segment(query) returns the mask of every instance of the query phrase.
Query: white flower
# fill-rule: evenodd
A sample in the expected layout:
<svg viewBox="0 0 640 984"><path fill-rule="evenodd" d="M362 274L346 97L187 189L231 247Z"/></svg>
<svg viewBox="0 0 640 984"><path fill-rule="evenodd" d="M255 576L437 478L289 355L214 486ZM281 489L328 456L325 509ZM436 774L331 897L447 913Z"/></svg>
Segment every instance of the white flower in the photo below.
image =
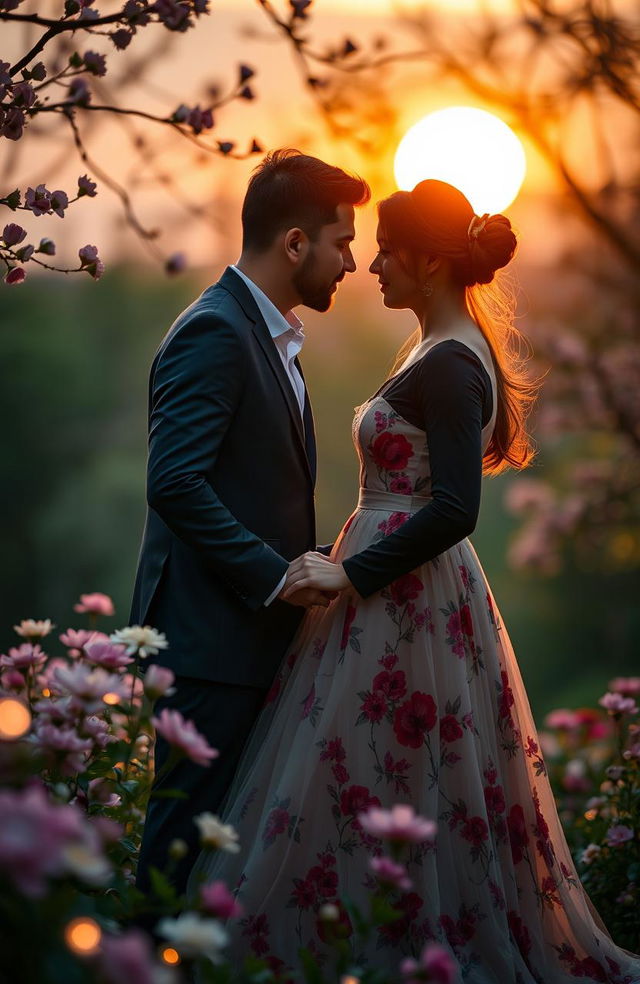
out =
<svg viewBox="0 0 640 984"><path fill-rule="evenodd" d="M92 886L100 886L105 884L109 881L112 871L110 864L104 856L98 853L87 843L80 841L76 841L64 847L62 851L63 862L67 871L85 883Z"/></svg>
<svg viewBox="0 0 640 984"><path fill-rule="evenodd" d="M340 917L340 912L337 906L332 903L325 903L318 909L318 915L321 920L329 922L337 922Z"/></svg>
<svg viewBox="0 0 640 984"><path fill-rule="evenodd" d="M601 847L594 843L590 843L583 851L579 860L584 864L590 864L601 852Z"/></svg>
<svg viewBox="0 0 640 984"><path fill-rule="evenodd" d="M133 625L117 631L112 634L110 638L111 642L127 646L126 655L132 655L139 653L140 657L145 658L150 655L156 655L160 649L166 649L168 645L165 635L148 626Z"/></svg>
<svg viewBox="0 0 640 984"><path fill-rule="evenodd" d="M21 621L20 625L14 625L13 627L16 633L24 638L32 640L43 638L50 633L53 627L51 619L41 620L26 619Z"/></svg>
<svg viewBox="0 0 640 984"><path fill-rule="evenodd" d="M238 853L240 848L237 831L230 825L222 824L218 816L206 812L195 817L194 822L199 826L201 843L203 846L212 847L228 851L230 853Z"/></svg>
<svg viewBox="0 0 640 984"><path fill-rule="evenodd" d="M218 921L213 919L203 918L195 912L185 912L175 919L165 918L160 921L156 928L157 933L170 941L182 956L189 958L202 956L206 957L214 963L220 962L220 949L227 944L228 935Z"/></svg>

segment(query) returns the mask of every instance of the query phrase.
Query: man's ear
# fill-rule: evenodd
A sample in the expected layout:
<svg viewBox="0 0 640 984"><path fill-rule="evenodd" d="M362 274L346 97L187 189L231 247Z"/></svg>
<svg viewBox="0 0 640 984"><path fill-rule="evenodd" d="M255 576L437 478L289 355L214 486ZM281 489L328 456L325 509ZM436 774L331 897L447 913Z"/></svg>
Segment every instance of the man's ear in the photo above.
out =
<svg viewBox="0 0 640 984"><path fill-rule="evenodd" d="M296 264L304 260L308 252L309 246L309 239L305 232L299 228L295 227L286 231L284 239L284 249L287 256L290 261Z"/></svg>

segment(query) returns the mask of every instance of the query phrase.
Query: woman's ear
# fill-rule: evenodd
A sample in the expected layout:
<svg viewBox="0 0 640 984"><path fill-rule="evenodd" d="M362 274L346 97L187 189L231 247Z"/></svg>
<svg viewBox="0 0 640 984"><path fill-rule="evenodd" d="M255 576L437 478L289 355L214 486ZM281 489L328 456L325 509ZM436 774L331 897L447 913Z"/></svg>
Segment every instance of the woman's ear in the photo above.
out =
<svg viewBox="0 0 640 984"><path fill-rule="evenodd" d="M442 262L441 258L436 256L426 256L425 261L424 272L426 277L434 276L441 266Z"/></svg>
<svg viewBox="0 0 640 984"><path fill-rule="evenodd" d="M306 258L309 247L309 239L304 231L296 227L288 230L285 234L283 243L285 252L288 258L292 263L297 264Z"/></svg>

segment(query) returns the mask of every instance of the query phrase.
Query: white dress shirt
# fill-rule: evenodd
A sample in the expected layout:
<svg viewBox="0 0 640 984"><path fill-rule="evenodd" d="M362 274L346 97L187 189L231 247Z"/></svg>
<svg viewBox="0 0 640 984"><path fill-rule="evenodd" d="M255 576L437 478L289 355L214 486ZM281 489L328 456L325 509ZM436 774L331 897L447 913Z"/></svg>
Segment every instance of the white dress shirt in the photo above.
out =
<svg viewBox="0 0 640 984"><path fill-rule="evenodd" d="M262 315L282 361L298 404L304 429L304 418L305 386L300 372L295 364L295 360L302 348L305 338L303 323L292 310L283 316L263 291L236 266L232 264L231 268L244 281L251 293ZM280 592L286 581L286 573L264 603L265 607L271 604Z"/></svg>

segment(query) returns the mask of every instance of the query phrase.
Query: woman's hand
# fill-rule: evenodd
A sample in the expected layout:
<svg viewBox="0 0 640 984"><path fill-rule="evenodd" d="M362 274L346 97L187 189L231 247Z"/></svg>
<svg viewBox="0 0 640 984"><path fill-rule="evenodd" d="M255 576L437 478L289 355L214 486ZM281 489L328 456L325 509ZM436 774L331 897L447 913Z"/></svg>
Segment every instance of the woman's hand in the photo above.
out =
<svg viewBox="0 0 640 984"><path fill-rule="evenodd" d="M349 586L350 582L341 564L337 564L331 561L324 555L317 552L309 552L295 559L289 566L286 582L280 597L286 601L288 597L301 589L314 588L324 592L338 592Z"/></svg>

